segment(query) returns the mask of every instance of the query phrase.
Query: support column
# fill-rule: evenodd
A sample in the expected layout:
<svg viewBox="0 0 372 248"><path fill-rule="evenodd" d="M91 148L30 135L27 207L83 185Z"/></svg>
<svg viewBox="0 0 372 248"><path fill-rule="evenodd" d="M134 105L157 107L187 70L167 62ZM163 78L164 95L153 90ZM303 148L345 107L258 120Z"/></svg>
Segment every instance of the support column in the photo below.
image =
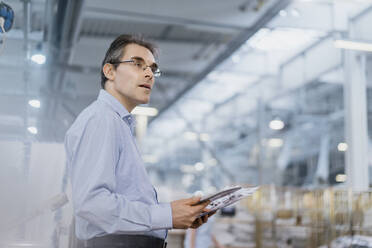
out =
<svg viewBox="0 0 372 248"><path fill-rule="evenodd" d="M345 122L345 139L348 146L345 156L346 166L347 184L350 189L357 191L367 190L369 186L368 155L368 144L367 115L366 92L366 81L365 56L359 52L349 50L345 50L345 71L344 94Z"/></svg>

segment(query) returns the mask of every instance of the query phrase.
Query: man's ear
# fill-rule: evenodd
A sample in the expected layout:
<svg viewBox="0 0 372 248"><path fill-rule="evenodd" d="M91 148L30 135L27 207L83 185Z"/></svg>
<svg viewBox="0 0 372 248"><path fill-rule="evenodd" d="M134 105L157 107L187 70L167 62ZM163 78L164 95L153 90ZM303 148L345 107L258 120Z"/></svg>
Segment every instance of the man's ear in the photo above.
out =
<svg viewBox="0 0 372 248"><path fill-rule="evenodd" d="M102 69L104 74L107 79L113 81L115 77L115 69L113 65L108 63L106 63L103 67Z"/></svg>

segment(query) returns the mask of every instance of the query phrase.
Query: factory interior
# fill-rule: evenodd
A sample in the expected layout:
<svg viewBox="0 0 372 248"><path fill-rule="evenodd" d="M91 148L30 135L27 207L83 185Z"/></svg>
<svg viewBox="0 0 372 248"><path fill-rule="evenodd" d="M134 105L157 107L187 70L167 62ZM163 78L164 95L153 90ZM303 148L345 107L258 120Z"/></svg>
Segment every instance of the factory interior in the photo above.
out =
<svg viewBox="0 0 372 248"><path fill-rule="evenodd" d="M208 195L231 186L260 187L251 195L217 212L209 223L209 234L214 240L206 247L223 248L344 248L349 247L372 248L372 141L369 135L372 131L372 0L190 0L186 1L164 0L151 1L139 0L3 0L0 4L0 15L5 21L0 37L0 248L30 247L77 248L81 242L75 235L74 213L64 143L66 132L81 112L97 98L101 88L100 82L101 64L110 43L120 34L140 34L158 46L157 62L163 74L156 79L149 103L136 107L132 113L136 119L135 137L149 178L157 191L160 202L167 202L195 195ZM185 237L190 230L172 229L167 234L168 248L186 248Z"/></svg>

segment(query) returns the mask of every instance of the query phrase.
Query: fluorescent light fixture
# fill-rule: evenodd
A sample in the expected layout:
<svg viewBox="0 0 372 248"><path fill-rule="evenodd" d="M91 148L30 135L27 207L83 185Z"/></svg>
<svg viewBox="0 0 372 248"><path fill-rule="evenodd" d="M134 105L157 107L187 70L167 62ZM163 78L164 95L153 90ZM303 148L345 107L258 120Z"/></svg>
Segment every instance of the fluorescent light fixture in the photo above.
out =
<svg viewBox="0 0 372 248"><path fill-rule="evenodd" d="M280 130L284 128L284 122L282 120L278 119L273 119L275 120L271 120L269 124L269 127L274 130Z"/></svg>
<svg viewBox="0 0 372 248"><path fill-rule="evenodd" d="M205 142L209 141L209 137L210 139L209 134L205 133L201 133L200 136L200 140Z"/></svg>
<svg viewBox="0 0 372 248"><path fill-rule="evenodd" d="M207 161L207 164L211 165L209 166L213 166L217 165L218 161L214 158L211 158L211 159Z"/></svg>
<svg viewBox="0 0 372 248"><path fill-rule="evenodd" d="M132 114L137 115L152 116L156 116L158 114L158 110L156 108L148 107L141 107L139 106L135 108L132 112Z"/></svg>
<svg viewBox="0 0 372 248"><path fill-rule="evenodd" d="M335 178L336 182L345 182L347 177L345 174L337 174Z"/></svg>
<svg viewBox="0 0 372 248"><path fill-rule="evenodd" d="M287 15L287 11L285 10L281 10L279 13L280 16L282 17L286 17Z"/></svg>
<svg viewBox="0 0 372 248"><path fill-rule="evenodd" d="M45 55L41 54L35 54L31 56L31 60L36 63L40 65L45 63L46 62L46 58Z"/></svg>
<svg viewBox="0 0 372 248"><path fill-rule="evenodd" d="M337 149L340 151L344 152L348 149L348 145L345 143L342 142L338 144Z"/></svg>
<svg viewBox="0 0 372 248"><path fill-rule="evenodd" d="M41 105L40 101L36 99L31 99L33 100L29 100L28 104L33 107L36 108L40 108Z"/></svg>
<svg viewBox="0 0 372 248"><path fill-rule="evenodd" d="M203 163L199 162L195 164L195 168L197 171L201 171L204 170L205 166Z"/></svg>
<svg viewBox="0 0 372 248"><path fill-rule="evenodd" d="M33 126L29 126L31 127L28 127L28 131L32 134L37 134L38 132L37 128Z"/></svg>
<svg viewBox="0 0 372 248"><path fill-rule="evenodd" d="M337 48L352 50L354 50L372 52L372 43L356 41L346 40L335 40L334 42L334 46Z"/></svg>
<svg viewBox="0 0 372 248"><path fill-rule="evenodd" d="M195 172L195 168L194 165L188 165L184 164L180 166L180 170L184 173L193 173Z"/></svg>
<svg viewBox="0 0 372 248"><path fill-rule="evenodd" d="M278 148L276 147L281 147L283 144L283 140L279 138L272 138L268 140L268 145L271 147Z"/></svg>
<svg viewBox="0 0 372 248"><path fill-rule="evenodd" d="M184 134L184 138L187 140L197 140L198 138L198 134L193 132L185 132Z"/></svg>

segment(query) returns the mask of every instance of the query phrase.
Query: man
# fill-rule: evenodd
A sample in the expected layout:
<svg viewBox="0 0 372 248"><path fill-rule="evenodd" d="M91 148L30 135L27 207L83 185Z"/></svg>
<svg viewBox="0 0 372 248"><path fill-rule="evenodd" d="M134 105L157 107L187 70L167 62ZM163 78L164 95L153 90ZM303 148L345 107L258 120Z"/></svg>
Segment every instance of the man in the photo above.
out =
<svg viewBox="0 0 372 248"><path fill-rule="evenodd" d="M137 105L148 103L150 99L150 94L154 85L154 77L160 74L156 63L152 44L134 36L122 35L113 41L102 63L101 82L102 89L99 94L98 99L85 109L78 117L66 134L65 145L67 157L67 163L72 185L73 202L76 225L76 234L79 239L86 240L85 247L128 247L132 248L153 247L165 247L165 240L168 229L175 228L185 229L198 227L207 221L208 217L198 218L199 214L206 210L207 203L195 205L201 198L195 197L161 204L157 200L156 192L149 180L134 138L134 119L130 113Z"/></svg>

